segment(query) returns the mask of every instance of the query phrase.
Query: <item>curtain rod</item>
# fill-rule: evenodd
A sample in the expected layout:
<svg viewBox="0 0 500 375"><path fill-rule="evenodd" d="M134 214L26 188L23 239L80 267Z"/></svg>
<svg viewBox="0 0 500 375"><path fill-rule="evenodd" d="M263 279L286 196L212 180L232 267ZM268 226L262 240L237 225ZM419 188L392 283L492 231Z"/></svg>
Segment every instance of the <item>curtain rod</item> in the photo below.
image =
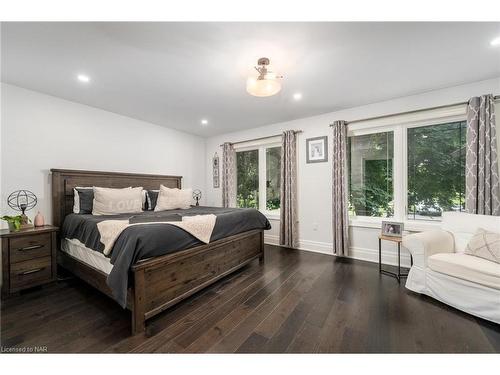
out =
<svg viewBox="0 0 500 375"><path fill-rule="evenodd" d="M401 115L417 113L432 110L440 109L455 106L468 104L468 100L463 102L461 102L433 107L414 110L395 113L393 114L383 115L365 118L350 121L346 121L346 125L355 123L360 122L375 120L397 116ZM500 94L493 97L495 101L500 100ZM328 126L333 127L333 123Z"/></svg>
<svg viewBox="0 0 500 375"><path fill-rule="evenodd" d="M273 135L262 137L246 140L234 142L228 142L232 145L249 142L261 140L271 138L277 137L283 135L281 134L276 134L274 135ZM294 133L299 134L297 133L302 133L302 130L294 130ZM223 146L223 144L219 145L222 146Z"/></svg>

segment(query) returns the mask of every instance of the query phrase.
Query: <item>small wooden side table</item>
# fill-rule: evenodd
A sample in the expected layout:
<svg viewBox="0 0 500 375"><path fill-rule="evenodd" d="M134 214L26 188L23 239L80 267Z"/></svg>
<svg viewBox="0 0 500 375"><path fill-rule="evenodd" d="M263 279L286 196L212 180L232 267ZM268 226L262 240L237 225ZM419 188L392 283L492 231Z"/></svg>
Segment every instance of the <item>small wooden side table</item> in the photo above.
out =
<svg viewBox="0 0 500 375"><path fill-rule="evenodd" d="M389 236L379 235L378 239L379 245L379 273L391 276L396 278L399 284L401 278L408 276L408 273L401 274L401 249L402 237L395 237ZM398 259L398 272L396 273L382 269L381 254L381 241L383 240L397 243ZM410 253L410 257L411 267L413 264L413 259Z"/></svg>

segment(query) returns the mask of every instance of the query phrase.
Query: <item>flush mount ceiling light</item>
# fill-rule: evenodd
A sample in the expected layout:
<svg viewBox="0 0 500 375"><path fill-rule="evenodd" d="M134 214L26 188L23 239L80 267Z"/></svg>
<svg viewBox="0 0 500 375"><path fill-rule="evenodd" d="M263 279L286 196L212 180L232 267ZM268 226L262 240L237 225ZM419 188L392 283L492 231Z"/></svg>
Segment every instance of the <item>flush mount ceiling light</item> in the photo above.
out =
<svg viewBox="0 0 500 375"><path fill-rule="evenodd" d="M257 77L248 77L247 82L246 89L249 94L258 97L267 97L272 96L278 93L281 89L281 84L280 79L284 78L277 75L271 71L269 69L270 60L265 57L258 59L258 64L255 68L259 74Z"/></svg>
<svg viewBox="0 0 500 375"><path fill-rule="evenodd" d="M201 121L201 125L204 126L208 125L208 120L206 119L202 119Z"/></svg>
<svg viewBox="0 0 500 375"><path fill-rule="evenodd" d="M302 94L299 92L293 94L293 99L297 101L301 100L302 98Z"/></svg>
<svg viewBox="0 0 500 375"><path fill-rule="evenodd" d="M500 36L496 38L491 41L490 44L492 46L499 46L500 44Z"/></svg>

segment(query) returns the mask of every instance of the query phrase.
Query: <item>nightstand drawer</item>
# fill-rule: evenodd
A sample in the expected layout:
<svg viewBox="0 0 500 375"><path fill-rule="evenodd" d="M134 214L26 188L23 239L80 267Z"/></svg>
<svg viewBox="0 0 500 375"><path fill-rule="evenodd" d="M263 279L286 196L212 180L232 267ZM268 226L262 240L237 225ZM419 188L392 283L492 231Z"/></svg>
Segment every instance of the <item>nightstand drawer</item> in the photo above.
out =
<svg viewBox="0 0 500 375"><path fill-rule="evenodd" d="M50 281L52 276L51 261L51 257L37 258L17 263L11 264L10 273L10 289L13 290L34 286Z"/></svg>
<svg viewBox="0 0 500 375"><path fill-rule="evenodd" d="M50 233L42 233L44 234L33 235L15 238L10 239L10 262L13 263L21 262L35 258L47 257L51 255L51 237Z"/></svg>

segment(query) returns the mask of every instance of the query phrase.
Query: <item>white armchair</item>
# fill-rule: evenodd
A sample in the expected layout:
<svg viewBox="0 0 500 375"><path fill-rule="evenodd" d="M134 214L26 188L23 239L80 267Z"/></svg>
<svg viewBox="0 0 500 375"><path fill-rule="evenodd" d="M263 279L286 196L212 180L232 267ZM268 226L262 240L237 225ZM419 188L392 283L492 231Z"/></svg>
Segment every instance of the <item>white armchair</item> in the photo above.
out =
<svg viewBox="0 0 500 375"><path fill-rule="evenodd" d="M433 230L413 234L404 237L402 243L403 247L407 248L412 255L413 259L413 263L415 266L423 268L427 266L427 258L437 253L454 253L454 240L453 235L449 232L441 230Z"/></svg>
<svg viewBox="0 0 500 375"><path fill-rule="evenodd" d="M408 235L403 238L402 245L412 254L413 262L405 287L415 292L428 295L456 308L485 319L500 323L500 264L488 260L465 254L464 253L467 244L479 227L491 231L500 232L500 217L452 212L444 212L442 218L441 229Z"/></svg>

